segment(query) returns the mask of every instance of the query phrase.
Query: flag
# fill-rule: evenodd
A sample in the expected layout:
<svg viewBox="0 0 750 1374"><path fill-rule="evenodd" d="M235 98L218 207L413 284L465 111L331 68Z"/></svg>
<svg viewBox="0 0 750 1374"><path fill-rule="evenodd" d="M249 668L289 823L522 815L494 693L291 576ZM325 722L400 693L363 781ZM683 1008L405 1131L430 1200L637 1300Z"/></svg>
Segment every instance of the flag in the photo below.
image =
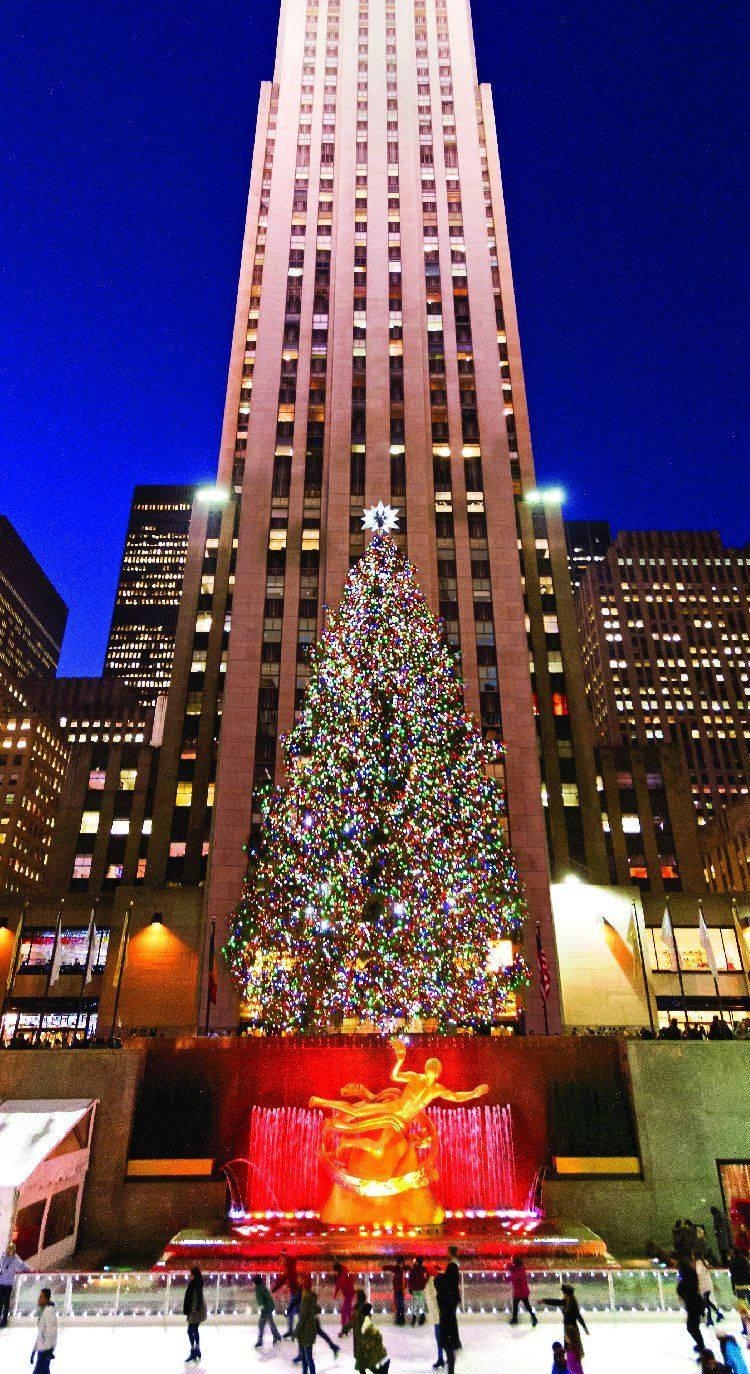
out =
<svg viewBox="0 0 750 1374"><path fill-rule="evenodd" d="M122 932L116 968L114 974L113 985L117 987L124 971L126 961L130 916L130 907L126 913Z"/></svg>
<svg viewBox="0 0 750 1374"><path fill-rule="evenodd" d="M6 987L6 993L10 994L19 961L25 915L25 910L22 914L17 927L9 969Z"/></svg>
<svg viewBox="0 0 750 1374"><path fill-rule="evenodd" d="M676 942L669 909L665 904L664 914L661 929L661 937L669 952L674 964L676 970L678 967L678 958Z"/></svg>
<svg viewBox="0 0 750 1374"><path fill-rule="evenodd" d="M538 970L540 986L544 1000L547 1001L551 990L551 978L549 964L542 944L540 924L537 921L536 930L536 937Z"/></svg>
<svg viewBox="0 0 750 1374"><path fill-rule="evenodd" d="M88 929L87 942L87 957L84 975L84 986L86 986L92 981L96 950L97 946L97 933L94 921L94 910L92 907Z"/></svg>
<svg viewBox="0 0 750 1374"><path fill-rule="evenodd" d="M212 920L209 949L208 986L208 1006L215 1005L217 1001L217 995L218 989L216 976L214 967L215 951L215 920Z"/></svg>
<svg viewBox="0 0 750 1374"><path fill-rule="evenodd" d="M636 963L640 962L639 949L639 936L637 924L637 916L635 902L631 906L631 913L626 938L627 943Z"/></svg>
<svg viewBox="0 0 750 1374"><path fill-rule="evenodd" d="M55 986L59 979L61 971L62 957L62 910L58 914L53 947L52 959L48 982L48 990Z"/></svg>
<svg viewBox="0 0 750 1374"><path fill-rule="evenodd" d="M703 914L702 904L699 902L699 938L700 944L706 956L708 966L715 980L718 982L718 967L715 955Z"/></svg>

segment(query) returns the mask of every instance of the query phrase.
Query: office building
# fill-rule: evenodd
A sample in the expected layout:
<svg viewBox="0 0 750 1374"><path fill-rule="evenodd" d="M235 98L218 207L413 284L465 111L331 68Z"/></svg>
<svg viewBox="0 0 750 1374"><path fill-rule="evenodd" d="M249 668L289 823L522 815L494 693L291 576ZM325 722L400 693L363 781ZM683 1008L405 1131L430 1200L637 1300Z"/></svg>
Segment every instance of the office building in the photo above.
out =
<svg viewBox="0 0 750 1374"><path fill-rule="evenodd" d="M59 660L68 613L66 605L7 517L0 515L0 694L5 696L10 682L20 683L30 678L54 676Z"/></svg>
<svg viewBox="0 0 750 1374"><path fill-rule="evenodd" d="M0 896L20 901L30 899L44 888L49 879L57 819L69 754L64 737L46 717L31 710L7 710L0 707Z"/></svg>
<svg viewBox="0 0 750 1374"><path fill-rule="evenodd" d="M575 521L565 520L565 532L568 554L568 561L572 587L576 590L590 564L602 562L611 545L613 536L609 522L601 520L593 521Z"/></svg>
<svg viewBox="0 0 750 1374"><path fill-rule="evenodd" d="M168 692L171 679L176 626L183 583L190 519L195 489L188 486L137 486L134 490L105 661L105 673L121 678L136 688L145 703L154 705L158 696Z"/></svg>
<svg viewBox="0 0 750 1374"><path fill-rule="evenodd" d="M750 551L725 548L718 534L707 532L637 532L619 534L603 562L593 565L583 578L576 599L587 692L595 726L602 740L616 745L623 737L644 748L654 743L675 741L681 748L689 774L692 798L700 825L750 789Z"/></svg>
<svg viewBox="0 0 750 1374"><path fill-rule="evenodd" d="M396 540L416 563L423 589L461 653L468 709L505 742L509 826L532 911L527 954L533 962L534 920L552 945L548 842L554 863L582 858L599 809L592 765L583 770L585 721L570 710L570 700L582 691L560 507L536 492L491 92L478 82L469 10L458 0L415 0L412 4L283 0L275 76L261 91L217 484L228 498L205 574L220 583L210 564L225 564L231 583L223 608L210 608L195 636L203 692L216 690L222 716L207 914L221 938L241 889L258 783L280 772L279 737L292 727L307 680L306 650L320 633L324 606L337 604L349 565L364 552L361 511L383 499L401 512ZM222 974L218 1015L232 1020L233 993ZM531 989L529 1023L542 1025L538 990ZM226 653L226 690L217 676L216 653ZM215 738L216 714L204 726ZM605 863L600 827L598 863Z"/></svg>

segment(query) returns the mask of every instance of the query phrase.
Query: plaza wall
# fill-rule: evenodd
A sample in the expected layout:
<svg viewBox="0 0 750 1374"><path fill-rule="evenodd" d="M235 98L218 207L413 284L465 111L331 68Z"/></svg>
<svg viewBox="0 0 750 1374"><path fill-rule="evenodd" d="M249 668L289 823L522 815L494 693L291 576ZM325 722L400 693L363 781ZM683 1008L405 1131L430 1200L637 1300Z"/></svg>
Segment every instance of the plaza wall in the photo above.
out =
<svg viewBox="0 0 750 1374"><path fill-rule="evenodd" d="M456 1037L426 1044L415 1040L409 1054L418 1067L429 1052L441 1054L445 1083L455 1088L490 1082L489 1102L511 1103L520 1164L526 1173L541 1163L545 1168L544 1200L549 1211L558 1221L589 1225L618 1257L643 1254L649 1239L666 1246L676 1216L708 1220L710 1204L722 1202L717 1161L750 1159L750 1047L746 1043L654 1042L593 1037L506 1039ZM138 1041L123 1050L57 1050L5 1051L0 1054L0 1099L95 1098L99 1101L78 1245L89 1263L118 1258L139 1265L152 1263L174 1232L192 1225L221 1225L226 1193L218 1165L235 1155L246 1155L251 1105L305 1105L311 1092L332 1091L354 1078L381 1087L392 1063L389 1047L380 1041L204 1040L187 1039ZM642 1177L554 1177L553 1158L560 1153L595 1156L628 1153L621 1139L629 1130L642 1162ZM207 1177L127 1177L128 1161L193 1159L209 1156L218 1167ZM555 1113L561 1087L572 1095L572 1124ZM602 1096L610 1105L598 1124L591 1116ZM616 1150L607 1150L606 1129L620 1132Z"/></svg>

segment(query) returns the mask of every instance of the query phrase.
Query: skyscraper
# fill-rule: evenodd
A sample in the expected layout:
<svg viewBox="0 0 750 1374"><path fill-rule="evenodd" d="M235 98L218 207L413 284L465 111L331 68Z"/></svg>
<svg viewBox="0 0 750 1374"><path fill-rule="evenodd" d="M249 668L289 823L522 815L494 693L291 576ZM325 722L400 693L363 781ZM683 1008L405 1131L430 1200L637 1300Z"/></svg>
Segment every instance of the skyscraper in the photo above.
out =
<svg viewBox="0 0 750 1374"><path fill-rule="evenodd" d="M256 785L280 768L279 736L290 729L307 680L306 650L320 632L325 606L338 602L348 567L364 550L361 509L382 500L400 508L399 543L416 563L424 589L461 654L468 707L489 731L505 738L509 827L534 917L552 947L547 836L542 798L541 756L552 851L580 852L584 808L599 816L592 765L583 781L575 771L585 732L582 715L571 727L570 693L582 695L582 682L567 683L556 597L573 629L563 524L558 510L532 511L522 499L535 485L491 93L478 83L469 9L459 0L283 0L274 77L261 91L219 466L219 484L232 493L215 545L214 564L227 558L232 582L225 608L226 666L207 909L221 937L244 875ZM221 988L219 1019L231 1020L231 990ZM533 989L528 1010L533 1023L542 1024L538 990ZM527 952L534 963L533 923Z"/></svg>
<svg viewBox="0 0 750 1374"><path fill-rule="evenodd" d="M701 825L735 799L748 795L750 767L750 560L747 549L727 549L716 532L649 532L621 532L603 561L592 566L584 576L576 598L587 687L594 721L601 738L616 745L622 736L643 747L674 739L680 746L688 768L697 820Z"/></svg>
<svg viewBox="0 0 750 1374"><path fill-rule="evenodd" d="M68 612L66 605L7 517L0 515L0 696L9 683L19 683L29 678L54 676L59 660Z"/></svg>
<svg viewBox="0 0 750 1374"><path fill-rule="evenodd" d="M137 486L134 490L105 662L105 672L122 679L135 687L144 703L154 705L158 695L167 693L171 680L177 622L187 553L189 529L195 489L189 486L150 486Z"/></svg>
<svg viewBox="0 0 750 1374"><path fill-rule="evenodd" d="M579 586L583 576L591 564L602 561L611 545L613 538L609 522L603 520L591 521L577 520L573 521L565 520L565 527L571 582L574 589Z"/></svg>

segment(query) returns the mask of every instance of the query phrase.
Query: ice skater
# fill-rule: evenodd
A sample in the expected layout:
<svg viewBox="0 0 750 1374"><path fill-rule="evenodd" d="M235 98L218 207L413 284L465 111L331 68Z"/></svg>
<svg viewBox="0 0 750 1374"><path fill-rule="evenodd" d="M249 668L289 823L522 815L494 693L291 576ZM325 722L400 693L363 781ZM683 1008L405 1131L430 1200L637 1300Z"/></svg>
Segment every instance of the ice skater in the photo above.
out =
<svg viewBox="0 0 750 1374"><path fill-rule="evenodd" d="M519 1318L519 1307L523 1306L530 1316L532 1327L536 1326L538 1320L530 1302L530 1290L528 1276L522 1257L518 1254L513 1259L507 1271L510 1280L512 1293L512 1315L509 1324L514 1325L518 1324Z"/></svg>
<svg viewBox="0 0 750 1374"><path fill-rule="evenodd" d="M403 1260L399 1255L392 1264L383 1266L385 1272L392 1274L392 1285L395 1321L396 1326L405 1326L405 1273Z"/></svg>
<svg viewBox="0 0 750 1374"><path fill-rule="evenodd" d="M713 1314L715 1314L717 1322L722 1322L723 1314L715 1303L712 1274L706 1262L700 1257L696 1255L695 1262L695 1268L698 1281L698 1285L704 1307L705 1326L713 1326Z"/></svg>
<svg viewBox="0 0 750 1374"><path fill-rule="evenodd" d="M320 1308L317 1299L317 1295L312 1285L311 1280L307 1280L301 1294L298 1323L296 1333L299 1345L302 1374L316 1374L313 1352L313 1348L318 1332Z"/></svg>
<svg viewBox="0 0 750 1374"><path fill-rule="evenodd" d="M363 1317L360 1341L360 1355L363 1367L367 1374L388 1374L390 1363L381 1332L372 1319L372 1309L370 1303L365 1303L363 1311Z"/></svg>
<svg viewBox="0 0 750 1374"><path fill-rule="evenodd" d="M570 1374L583 1374L583 1367L582 1363L584 1352L580 1331L581 1326L589 1336L589 1331L580 1309L573 1286L569 1284L561 1284L562 1297L558 1299L544 1299L545 1305L560 1308L563 1319L567 1368Z"/></svg>
<svg viewBox="0 0 750 1374"><path fill-rule="evenodd" d="M275 1304L270 1290L261 1275L256 1275L253 1280L255 1288L255 1298L258 1309L258 1337L255 1345L256 1349L262 1347L266 1326L270 1327L273 1346L283 1339L275 1323Z"/></svg>
<svg viewBox="0 0 750 1374"><path fill-rule="evenodd" d="M435 1277L429 1276L424 1291L427 1320L433 1327L437 1348L437 1358L432 1369L442 1369L445 1365L444 1353L440 1336L440 1316Z"/></svg>
<svg viewBox="0 0 750 1374"><path fill-rule="evenodd" d="M196 1363L201 1359L200 1338L200 1326L207 1318L207 1308L204 1295L203 1275L199 1267L195 1266L190 1269L190 1279L186 1287L183 1304L183 1314L187 1319L187 1332L190 1344L190 1353L185 1363Z"/></svg>
<svg viewBox="0 0 750 1374"><path fill-rule="evenodd" d="M355 1368L359 1374L364 1374L365 1369L361 1347L362 1330L366 1314L365 1310L368 1306L366 1294L363 1289L356 1289L355 1294L355 1302L350 1320L342 1330L342 1335L346 1335L351 1330L353 1334L353 1349Z"/></svg>
<svg viewBox="0 0 750 1374"><path fill-rule="evenodd" d="M421 1257L416 1257L408 1272L407 1284L411 1299L411 1325L424 1325L426 1317L425 1289L428 1279L428 1274L423 1261Z"/></svg>
<svg viewBox="0 0 750 1374"><path fill-rule="evenodd" d="M5 1328L8 1323L12 1291L15 1280L20 1273L29 1272L29 1267L17 1254L15 1245L10 1241L0 1261L0 1329Z"/></svg>
<svg viewBox="0 0 750 1374"><path fill-rule="evenodd" d="M445 1355L448 1374L454 1374L456 1351L460 1348L460 1344L456 1312L458 1305L455 1293L455 1289L446 1272L436 1275L435 1283L439 1312L439 1342Z"/></svg>
<svg viewBox="0 0 750 1374"><path fill-rule="evenodd" d="M291 1339L295 1336L294 1324L300 1310L302 1295L302 1287L297 1268L297 1262L294 1256L289 1255L287 1251L282 1251L283 1272L277 1278L271 1288L271 1293L275 1294L285 1287L289 1289L290 1297L286 1312L288 1327L283 1337Z"/></svg>
<svg viewBox="0 0 750 1374"><path fill-rule="evenodd" d="M340 1329L339 1336L343 1335L343 1330L348 1324L351 1318L355 1299L355 1284L354 1279L345 1265L337 1261L333 1266L333 1271L335 1276L334 1297L340 1293L342 1299L340 1313Z"/></svg>
<svg viewBox="0 0 750 1374"><path fill-rule="evenodd" d="M32 1357L34 1368L34 1374L49 1374L51 1362L55 1357L58 1333L56 1312L53 1302L50 1288L45 1287L40 1290L37 1308L37 1334Z"/></svg>
<svg viewBox="0 0 750 1374"><path fill-rule="evenodd" d="M706 1348L701 1329L701 1320L704 1310L703 1299L700 1292L695 1265L686 1260L681 1260L678 1271L679 1278L676 1289L677 1294L683 1304L686 1315L686 1329L693 1340L696 1353L701 1356Z"/></svg>

